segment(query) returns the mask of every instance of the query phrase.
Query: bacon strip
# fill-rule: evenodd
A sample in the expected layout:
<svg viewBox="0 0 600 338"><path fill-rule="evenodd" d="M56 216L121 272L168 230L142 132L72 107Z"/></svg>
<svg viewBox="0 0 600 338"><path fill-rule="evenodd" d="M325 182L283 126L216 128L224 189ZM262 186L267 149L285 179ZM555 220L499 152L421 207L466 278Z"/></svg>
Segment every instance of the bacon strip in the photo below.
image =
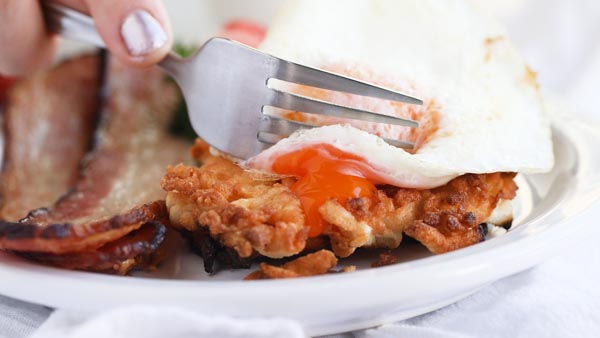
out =
<svg viewBox="0 0 600 338"><path fill-rule="evenodd" d="M23 253L22 256L46 264L69 269L88 270L114 272L120 274L124 274L133 269L139 267L144 267L156 260L151 256L156 253L165 242L167 231L166 226L156 220L143 225L140 229L136 230L113 242L107 244L97 250L72 253L55 255L44 253Z"/></svg>
<svg viewBox="0 0 600 338"><path fill-rule="evenodd" d="M166 128L179 97L175 85L166 80L164 75L156 69L131 70L111 60L108 98L97 137L95 148L86 164L74 189L55 203L52 207L31 212L29 216L18 222L0 222L0 249L33 252L46 252L56 254L94 250L120 238L150 221L167 218L164 202L165 195L160 186L160 180L167 165L181 162L187 157L188 142L174 139L167 134Z"/></svg>
<svg viewBox="0 0 600 338"><path fill-rule="evenodd" d="M0 195L0 220L16 221L22 218L31 210L54 203L57 199L75 185L79 170L80 162L90 146L98 108L98 97L100 66L99 58L95 56L84 56L64 63L51 70L36 75L31 78L17 83L9 94L4 113L4 164L1 176Z"/></svg>

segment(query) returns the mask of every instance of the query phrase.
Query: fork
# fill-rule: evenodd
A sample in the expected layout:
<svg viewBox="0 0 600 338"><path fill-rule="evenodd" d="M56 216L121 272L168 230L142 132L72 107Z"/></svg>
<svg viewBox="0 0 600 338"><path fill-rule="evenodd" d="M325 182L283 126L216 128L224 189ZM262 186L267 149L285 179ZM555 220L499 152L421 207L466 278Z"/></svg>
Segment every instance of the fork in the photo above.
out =
<svg viewBox="0 0 600 338"><path fill-rule="evenodd" d="M317 126L286 119L269 113L269 107L285 110L332 116L348 119L404 126L412 128L419 127L417 122L335 104L275 88L271 83L271 79L329 90L412 104L422 104L421 100L397 92L344 76L280 59L244 45L224 38L211 38L192 56L184 59L170 52L158 65L174 78L183 93L191 123L196 133L213 147L236 158L248 159L299 129L313 128ZM48 30L68 38L79 40L104 48L104 44L96 30L91 17L66 7L51 3L44 3L44 12ZM401 148L413 148L415 144L389 139L383 139L388 143Z"/></svg>

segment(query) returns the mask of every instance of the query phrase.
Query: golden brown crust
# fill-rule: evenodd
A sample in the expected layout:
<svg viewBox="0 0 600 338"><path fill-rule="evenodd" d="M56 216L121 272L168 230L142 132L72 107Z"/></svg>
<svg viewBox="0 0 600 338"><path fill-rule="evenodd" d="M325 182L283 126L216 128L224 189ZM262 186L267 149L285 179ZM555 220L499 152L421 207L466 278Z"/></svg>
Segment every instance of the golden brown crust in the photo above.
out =
<svg viewBox="0 0 600 338"><path fill-rule="evenodd" d="M501 199L512 200L516 193L517 187L514 181L515 173L495 173L482 175L467 174L453 180L443 187L421 192L422 199L420 208L421 216L404 229L406 234L416 239L423 244L432 252L437 254L459 249L483 241L485 237L485 231L480 225L489 217L496 206ZM397 191L395 198L401 198L404 193L401 189Z"/></svg>
<svg viewBox="0 0 600 338"><path fill-rule="evenodd" d="M201 163L205 161L210 159L210 145L201 139L197 137L192 148L191 149L190 153L193 159L197 160Z"/></svg>
<svg viewBox="0 0 600 338"><path fill-rule="evenodd" d="M298 200L286 185L270 180L258 180L234 164L226 160L214 157L200 168L181 165L169 168L162 182L163 188L168 192L167 201L171 222L176 226L192 231L201 226L208 227L211 235L224 245L235 249L241 257L249 257L255 249L263 255L275 258L285 257L300 253L304 248L306 242L308 230L304 225L304 216Z"/></svg>
<svg viewBox="0 0 600 338"><path fill-rule="evenodd" d="M346 257L352 254L357 248L365 246L370 247L381 247L393 249L399 246L401 242L404 228L418 216L417 209L419 199L417 191L413 199L405 196L406 201L397 201L387 196L385 192L379 189L369 198L355 198L347 201L345 208L337 202L332 200L324 204L319 210L324 219L330 224L323 231L330 239L333 252L340 257Z"/></svg>
<svg viewBox="0 0 600 338"><path fill-rule="evenodd" d="M321 214L333 226L326 228L325 232L330 238L333 251L339 256L345 257L353 253L355 249L362 246L394 248L398 247L404 233L418 240L434 253L442 253L462 248L483 241L485 237L485 231L480 225L490 216L500 199L510 200L514 198L517 189L513 173L496 173L477 175L471 174L458 177L442 187L426 190L403 189L387 186L379 188L372 197L349 200L345 208L334 201L329 201L320 210ZM368 224L371 228L371 241L365 241L365 232L359 230Z"/></svg>
<svg viewBox="0 0 600 338"><path fill-rule="evenodd" d="M398 262L398 258L390 251L389 250L379 254L378 257L377 261L373 262L370 267L379 267L391 265L395 264Z"/></svg>
<svg viewBox="0 0 600 338"><path fill-rule="evenodd" d="M323 204L319 211L327 223L322 234L328 238L333 252L340 257L347 257L360 247L380 247L392 249L399 246L404 233L418 240L434 253L441 253L471 245L484 240L484 230L480 226L490 215L500 199L511 200L517 190L512 172L476 175L464 175L453 180L443 187L427 190L403 189L382 185L369 197L349 199L344 205L333 199ZM303 213L297 198L288 187L293 179L257 179L255 175L242 169L227 160L206 155L206 151L201 150L196 154L203 158L204 165L199 168L183 166L169 168L163 180L163 188L168 191L167 202L172 223L191 232L206 225L210 230L210 235L219 240L223 245L234 249L243 257L248 257L255 251L272 258L277 258L294 255L302 251L306 245L308 228L304 223Z"/></svg>
<svg viewBox="0 0 600 338"><path fill-rule="evenodd" d="M270 279L292 278L313 276L327 273L337 265L337 259L332 251L325 250L321 250L314 253L303 256L284 264L280 267L264 263L259 263L260 270L254 272L246 276L245 280Z"/></svg>

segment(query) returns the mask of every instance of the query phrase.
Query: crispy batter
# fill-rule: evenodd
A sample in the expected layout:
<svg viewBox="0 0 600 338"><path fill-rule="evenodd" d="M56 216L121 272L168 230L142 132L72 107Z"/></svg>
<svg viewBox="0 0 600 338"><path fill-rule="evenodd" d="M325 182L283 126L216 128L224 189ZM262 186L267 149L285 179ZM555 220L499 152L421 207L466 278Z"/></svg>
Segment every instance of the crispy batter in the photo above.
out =
<svg viewBox="0 0 600 338"><path fill-rule="evenodd" d="M398 261L398 257L395 256L391 251L387 250L379 254L378 257L377 261L373 262L370 267L379 267L396 264Z"/></svg>
<svg viewBox="0 0 600 338"><path fill-rule="evenodd" d="M516 174L510 173L495 173L482 175L467 174L453 180L446 185L435 189L421 192L421 202L419 208L422 214L417 219L404 229L406 234L416 239L423 244L432 252L438 254L462 248L483 241L485 237L485 231L480 225L489 217L501 199L509 200L513 199L518 189L513 179ZM399 189L393 198L401 200L406 192Z"/></svg>
<svg viewBox="0 0 600 338"><path fill-rule="evenodd" d="M200 168L181 165L169 168L161 184L167 192L167 202L171 223L192 232L201 226L207 226L212 237L216 238L224 245L235 249L241 257L249 257L255 250L268 257L279 258L298 254L304 249L309 229L304 226L304 216L299 201L287 186L272 180L260 180L227 160L214 157Z"/></svg>
<svg viewBox="0 0 600 338"><path fill-rule="evenodd" d="M371 227L363 220L358 220L347 210L335 200L331 199L318 208L324 219L329 225L324 229L324 233L329 237L333 251L339 256L346 257L353 253L356 248L364 246L370 242L371 236Z"/></svg>
<svg viewBox="0 0 600 338"><path fill-rule="evenodd" d="M303 256L284 264L279 267L260 262L260 270L252 273L246 276L245 280L268 279L272 279L291 278L313 276L327 273L337 265L337 259L332 251L325 250L321 250L314 253Z"/></svg>
<svg viewBox="0 0 600 338"><path fill-rule="evenodd" d="M198 230L191 232L184 229L178 229L187 241L192 251L202 257L205 273L214 274L221 270L232 269L249 269L254 261L261 258L258 254L254 254L249 257L242 258L236 250L222 245L219 241L211 237L208 228L199 226ZM329 240L324 235L312 238L308 238L304 249L301 254L309 254L329 247Z"/></svg>
<svg viewBox="0 0 600 338"><path fill-rule="evenodd" d="M221 270L236 269L250 269L253 263L263 258L256 253L248 257L241 257L236 250L222 245L219 241L211 237L207 227L201 227L197 230L192 232L182 229L178 230L187 241L192 251L202 257L205 273L214 274ZM329 241L327 237L322 236L312 238L308 238L304 250L300 253L303 255L329 248Z"/></svg>
<svg viewBox="0 0 600 338"><path fill-rule="evenodd" d="M380 247L392 249L399 246L404 233L418 240L434 253L442 253L471 245L484 240L484 229L480 226L490 215L500 200L513 199L517 188L513 180L515 175L511 173L494 174L464 175L439 188L427 190L403 189L387 186L380 186L371 197L349 199L344 206L333 199L322 205L319 211L328 224L323 233L329 240L333 252L340 257L347 257L360 247ZM169 168L163 180L163 188L168 191L167 202L172 223L191 232L203 227L209 227L211 236L219 240L222 245L235 249L241 257L249 257L254 250L265 256L276 258L297 254L304 249L307 238L306 227L298 199L288 188L294 179L257 179L255 174L245 171L227 160L208 155L207 147L200 141L195 148L195 154L205 164L199 168L180 166Z"/></svg>
<svg viewBox="0 0 600 338"><path fill-rule="evenodd" d="M352 254L357 248L365 246L374 247L397 248L401 243L403 230L406 225L416 218L416 199L410 203L397 204L382 191L378 190L369 198L356 198L347 200L345 207L334 200L327 201L319 210L322 216L330 224L324 230L324 234L330 238L332 249L339 257L346 257Z"/></svg>
<svg viewBox="0 0 600 338"><path fill-rule="evenodd" d="M496 173L479 175L464 175L453 180L443 187L427 190L403 189L388 186L380 187L373 197L348 200L345 208L334 201L330 201L321 207L320 211L323 216L332 226L326 229L325 233L330 237L333 250L338 256L345 257L353 253L356 248L363 246L395 248L400 244L402 232L422 242L432 253L443 253L471 245L483 241L486 234L480 226L490 215L501 199L509 200L514 198L517 187L513 180L515 173ZM370 229L370 240L364 239ZM371 229L364 227L367 223Z"/></svg>
<svg viewBox="0 0 600 338"><path fill-rule="evenodd" d="M210 155L210 145L201 139L197 137L192 148L191 149L190 153L192 157L192 158L202 163L206 161L211 161L209 160L213 157Z"/></svg>
<svg viewBox="0 0 600 338"><path fill-rule="evenodd" d="M342 269L341 272L346 273L352 272L356 271L356 266L354 265L349 265L351 266L347 266Z"/></svg>

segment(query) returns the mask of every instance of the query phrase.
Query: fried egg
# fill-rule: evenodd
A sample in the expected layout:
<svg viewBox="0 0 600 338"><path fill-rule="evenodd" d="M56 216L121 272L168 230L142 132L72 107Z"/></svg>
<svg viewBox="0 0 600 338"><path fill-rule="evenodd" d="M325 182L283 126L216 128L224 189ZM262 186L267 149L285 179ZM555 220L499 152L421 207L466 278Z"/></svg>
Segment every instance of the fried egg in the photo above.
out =
<svg viewBox="0 0 600 338"><path fill-rule="evenodd" d="M528 67L509 39L505 30L491 18L479 12L466 0L350 0L342 2L331 0L295 0L286 3L272 25L260 50L296 62L341 73L398 90L423 99L424 105L420 107L313 89L319 98L386 114L413 118L421 122L421 127L413 131L405 127L378 126L356 121L297 132L247 162L250 167L273 171L282 157L306 149L333 148L357 164L362 175L379 184L385 183L400 187L425 189L443 185L453 178L466 173L516 172L535 173L548 171L553 165L551 134L533 71ZM385 143L380 137L417 141L418 148L412 153ZM299 120L329 124L326 118L297 113Z"/></svg>
<svg viewBox="0 0 600 338"><path fill-rule="evenodd" d="M286 3L270 28L260 50L291 61L343 74L387 87L423 99L424 105L418 106L286 84L284 89L332 102L389 115L415 119L421 124L417 129L356 121L348 121L300 112L279 112L283 117L322 126L297 132L244 163L247 167L283 175L292 175L299 178L292 188L302 198L318 206L330 198L344 199L369 195L377 185L390 185L403 188L426 189L438 187L461 175L501 172L537 173L549 171L553 165L553 152L549 122L546 118L535 75L509 40L505 29L473 6L468 0L347 0L342 2L331 0L293 0ZM417 145L412 152L387 144L382 137L413 142Z"/></svg>

